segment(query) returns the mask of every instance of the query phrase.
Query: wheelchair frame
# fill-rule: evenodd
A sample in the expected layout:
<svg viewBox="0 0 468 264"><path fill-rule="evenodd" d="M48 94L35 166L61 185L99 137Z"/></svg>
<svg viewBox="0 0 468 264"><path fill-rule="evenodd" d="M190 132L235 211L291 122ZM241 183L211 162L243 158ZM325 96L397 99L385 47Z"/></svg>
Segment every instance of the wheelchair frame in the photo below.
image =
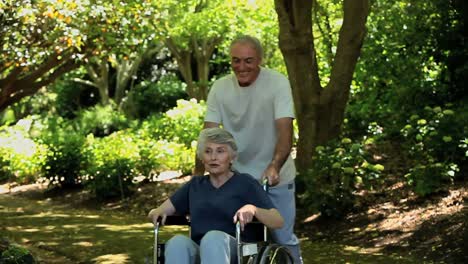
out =
<svg viewBox="0 0 468 264"><path fill-rule="evenodd" d="M274 243L270 243L268 239L268 228L262 224L263 229L263 241L255 242L243 242L241 238L241 226L239 220L236 224L236 240L238 264L244 264L244 257L250 257L245 264L265 264L270 263L293 264L294 262L291 254L287 248L281 245ZM158 237L160 225L159 220L154 227L153 264L164 264L162 253L164 244L158 244ZM165 225L185 225L190 226L190 222L187 216L167 216ZM267 181L263 181L263 187L264 191L268 192L268 186ZM281 262L273 262L270 258L269 254L273 254L272 258L274 261L277 255ZM262 223L256 221L252 224L260 224Z"/></svg>
<svg viewBox="0 0 468 264"><path fill-rule="evenodd" d="M241 238L241 227L239 222L236 223L236 240L238 264L244 264L242 263L253 264L280 263L283 264L292 264L293 260L289 250L285 247L268 241L268 228L262 224L263 229L263 241L253 242L243 242ZM159 222L154 226L154 236L153 259L153 264L164 264L163 248L165 244L158 243L159 230L161 226ZM168 216L166 220L166 225L185 225L190 226L190 221L184 216ZM278 258L282 258L282 261L278 262L273 262L270 258L269 254L273 255L272 260L279 254ZM261 224L260 222L254 222L254 224ZM245 263L244 258L248 257Z"/></svg>

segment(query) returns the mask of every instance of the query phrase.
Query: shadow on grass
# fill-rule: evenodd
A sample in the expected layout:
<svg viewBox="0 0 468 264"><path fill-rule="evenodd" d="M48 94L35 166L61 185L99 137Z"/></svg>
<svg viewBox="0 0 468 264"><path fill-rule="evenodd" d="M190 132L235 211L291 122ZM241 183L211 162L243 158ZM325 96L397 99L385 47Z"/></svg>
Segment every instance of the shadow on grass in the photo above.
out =
<svg viewBox="0 0 468 264"><path fill-rule="evenodd" d="M145 216L137 216L116 212L80 210L55 205L47 201L31 201L4 195L0 195L0 235L27 247L34 253L39 253L38 259L40 263L63 263L64 259L72 263L144 263L145 257L152 255L153 231L152 224L147 222ZM182 227L170 227L161 232L162 239L166 239L176 232L185 232ZM43 251L50 253L44 256Z"/></svg>
<svg viewBox="0 0 468 264"><path fill-rule="evenodd" d="M145 216L112 211L80 209L75 209L62 204L55 204L50 199L36 201L7 195L0 195L0 236L5 237L29 248L36 257L40 263L144 263L146 257L151 257L152 252L153 234L152 224L148 223ZM422 263L419 261L415 261L408 256L384 255L378 252L371 252L365 248L325 242L310 241L304 240L301 245L305 263ZM186 233L186 229L179 227L166 227L161 232L161 239L166 240L176 233Z"/></svg>

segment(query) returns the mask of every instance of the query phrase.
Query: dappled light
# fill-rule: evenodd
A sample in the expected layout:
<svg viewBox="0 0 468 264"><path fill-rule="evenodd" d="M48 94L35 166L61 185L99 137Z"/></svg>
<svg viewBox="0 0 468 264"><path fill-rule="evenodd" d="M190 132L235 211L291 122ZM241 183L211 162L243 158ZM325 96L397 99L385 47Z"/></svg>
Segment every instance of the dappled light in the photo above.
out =
<svg viewBox="0 0 468 264"><path fill-rule="evenodd" d="M110 254L108 255L103 255L92 259L95 263L106 264L125 263L132 263L130 262L129 261L129 256L125 254Z"/></svg>
<svg viewBox="0 0 468 264"><path fill-rule="evenodd" d="M381 252L374 252L374 249L339 244L331 242L306 241L301 244L301 246L305 263L389 263L418 263L415 259L410 256L390 256Z"/></svg>

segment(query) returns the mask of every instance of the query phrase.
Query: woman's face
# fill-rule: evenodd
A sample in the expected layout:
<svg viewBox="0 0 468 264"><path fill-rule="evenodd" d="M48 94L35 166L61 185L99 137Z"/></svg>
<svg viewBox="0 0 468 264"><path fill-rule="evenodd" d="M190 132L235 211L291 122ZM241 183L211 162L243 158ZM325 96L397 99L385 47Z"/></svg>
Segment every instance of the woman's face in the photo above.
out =
<svg viewBox="0 0 468 264"><path fill-rule="evenodd" d="M205 167L205 169L209 174L213 176L217 176L225 174L229 172L231 163L234 158L231 150L229 146L225 144L218 144L210 142L206 142L204 150L202 156L202 161Z"/></svg>

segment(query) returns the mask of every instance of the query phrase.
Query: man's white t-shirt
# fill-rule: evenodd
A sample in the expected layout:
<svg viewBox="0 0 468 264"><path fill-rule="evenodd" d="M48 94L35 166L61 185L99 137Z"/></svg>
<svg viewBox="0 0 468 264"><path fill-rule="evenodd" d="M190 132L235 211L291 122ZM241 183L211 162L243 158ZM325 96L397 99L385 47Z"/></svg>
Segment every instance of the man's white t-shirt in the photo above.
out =
<svg viewBox="0 0 468 264"><path fill-rule="evenodd" d="M287 117L294 118L294 106L289 81L285 76L271 69L262 68L255 82L247 87L240 87L234 73L215 81L209 93L207 101L207 110L205 121L221 124L225 129L233 134L238 147L238 156L233 166L237 171L250 174L259 180L266 168L272 160L277 139L277 133L275 125L275 119ZM280 172L280 185L288 183L295 178L296 171L293 159L290 154Z"/></svg>

